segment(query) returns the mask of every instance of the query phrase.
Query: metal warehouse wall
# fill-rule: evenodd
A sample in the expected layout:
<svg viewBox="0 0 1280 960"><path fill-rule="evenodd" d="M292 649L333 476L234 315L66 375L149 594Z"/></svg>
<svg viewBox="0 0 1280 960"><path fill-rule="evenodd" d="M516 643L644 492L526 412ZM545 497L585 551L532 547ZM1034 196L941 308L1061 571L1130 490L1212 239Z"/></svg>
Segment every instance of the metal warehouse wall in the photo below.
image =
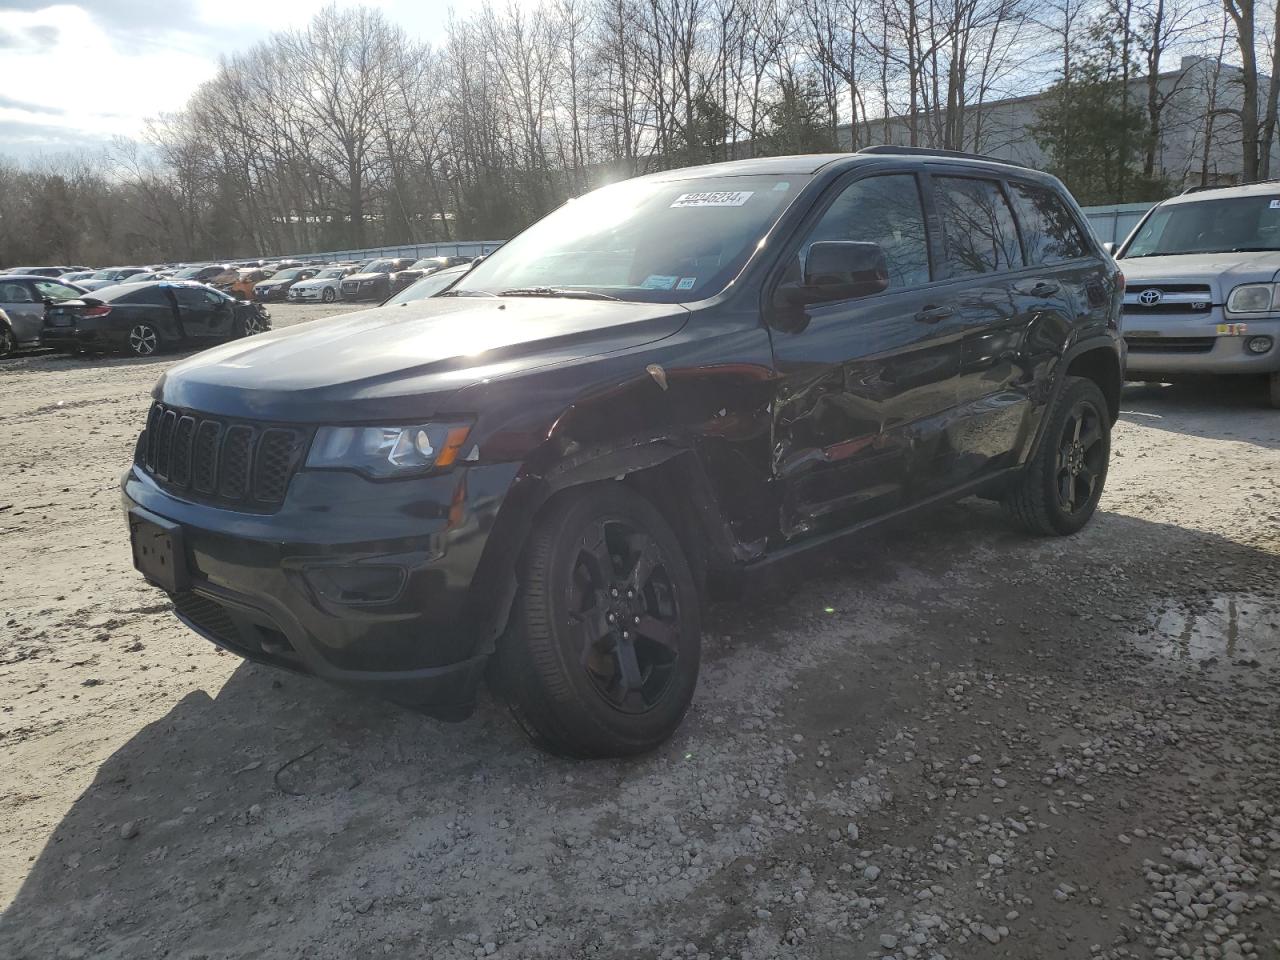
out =
<svg viewBox="0 0 1280 960"><path fill-rule="evenodd" d="M1145 213L1155 203L1134 203L1104 206L1091 206L1082 208L1087 217L1094 232L1101 242L1121 243Z"/></svg>

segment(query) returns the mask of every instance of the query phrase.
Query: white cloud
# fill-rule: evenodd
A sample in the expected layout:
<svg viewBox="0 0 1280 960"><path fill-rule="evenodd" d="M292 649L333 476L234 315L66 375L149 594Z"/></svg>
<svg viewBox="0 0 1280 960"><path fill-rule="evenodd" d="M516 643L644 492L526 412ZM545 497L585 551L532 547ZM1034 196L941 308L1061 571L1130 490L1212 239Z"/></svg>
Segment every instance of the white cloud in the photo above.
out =
<svg viewBox="0 0 1280 960"><path fill-rule="evenodd" d="M72 128L89 137L133 136L141 132L145 116L179 108L197 84L213 74L214 62L199 48L199 38L187 33L160 33L121 38L106 29L82 7L57 6L31 12L7 13L0 17L0 30L13 37L53 37L48 43L21 42L5 50L5 81L6 105L0 108L0 120Z"/></svg>
<svg viewBox="0 0 1280 960"><path fill-rule="evenodd" d="M315 0L90 0L45 6L42 0L13 0L0 14L0 44L4 57L4 97L0 99L0 131L9 131L9 140L0 139L0 154L66 150L69 143L106 142L113 136L138 137L149 117L180 109L198 85L215 74L218 57L242 50L273 32L303 27L319 8ZM434 43L444 38L451 7L464 16L477 10L484 0L453 0L453 4L417 0L365 0L412 35ZM48 128L48 139L42 144L39 128Z"/></svg>

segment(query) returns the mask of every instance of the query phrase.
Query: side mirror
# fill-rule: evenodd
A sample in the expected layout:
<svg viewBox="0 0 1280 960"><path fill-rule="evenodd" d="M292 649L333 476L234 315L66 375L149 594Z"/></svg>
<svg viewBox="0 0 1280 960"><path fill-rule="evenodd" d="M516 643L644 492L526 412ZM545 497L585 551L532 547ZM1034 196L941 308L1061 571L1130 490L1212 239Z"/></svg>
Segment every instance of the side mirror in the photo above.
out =
<svg viewBox="0 0 1280 960"><path fill-rule="evenodd" d="M808 302L826 302L863 297L883 292L889 285L888 264L882 248L876 243L848 241L823 241L812 243L805 263L803 285L813 298Z"/></svg>
<svg viewBox="0 0 1280 960"><path fill-rule="evenodd" d="M1109 254L1113 254L1117 246L1114 242L1104 242L1102 245L1104 251Z"/></svg>
<svg viewBox="0 0 1280 960"><path fill-rule="evenodd" d="M787 271L775 294L776 325L791 332L802 331L807 324L804 308L809 305L854 299L881 293L889 287L888 265L883 249L876 243L852 241L821 241L811 244L802 268L798 259Z"/></svg>

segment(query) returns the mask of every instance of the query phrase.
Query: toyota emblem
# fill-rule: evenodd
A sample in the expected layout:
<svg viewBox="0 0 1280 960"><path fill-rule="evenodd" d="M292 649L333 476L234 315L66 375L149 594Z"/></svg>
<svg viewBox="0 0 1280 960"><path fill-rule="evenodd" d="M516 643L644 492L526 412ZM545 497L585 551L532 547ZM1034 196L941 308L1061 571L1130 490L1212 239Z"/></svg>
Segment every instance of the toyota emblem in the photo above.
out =
<svg viewBox="0 0 1280 960"><path fill-rule="evenodd" d="M1161 291L1154 288L1143 290L1139 295L1138 299L1141 304L1145 306L1153 306L1157 304L1161 301L1162 295Z"/></svg>

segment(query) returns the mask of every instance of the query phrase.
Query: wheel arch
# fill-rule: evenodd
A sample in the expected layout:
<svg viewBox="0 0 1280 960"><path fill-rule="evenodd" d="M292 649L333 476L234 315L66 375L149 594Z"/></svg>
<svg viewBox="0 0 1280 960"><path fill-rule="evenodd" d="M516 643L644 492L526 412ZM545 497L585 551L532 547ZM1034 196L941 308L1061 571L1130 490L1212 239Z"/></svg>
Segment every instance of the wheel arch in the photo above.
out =
<svg viewBox="0 0 1280 960"><path fill-rule="evenodd" d="M1081 344L1082 348L1068 354L1061 382L1067 377L1077 376L1092 380L1098 385L1107 403L1112 425L1118 420L1123 379L1120 357L1109 339L1102 342Z"/></svg>
<svg viewBox="0 0 1280 960"><path fill-rule="evenodd" d="M470 601L477 626L477 653L492 653L507 625L519 588L519 568L524 546L538 521L562 498L593 484L620 483L649 501L663 516L679 540L692 569L700 594L715 588L729 576L738 558L737 540L724 521L704 466L693 447L666 437L638 439L592 448L558 460L539 475L523 474L513 483L494 523L472 583Z"/></svg>

